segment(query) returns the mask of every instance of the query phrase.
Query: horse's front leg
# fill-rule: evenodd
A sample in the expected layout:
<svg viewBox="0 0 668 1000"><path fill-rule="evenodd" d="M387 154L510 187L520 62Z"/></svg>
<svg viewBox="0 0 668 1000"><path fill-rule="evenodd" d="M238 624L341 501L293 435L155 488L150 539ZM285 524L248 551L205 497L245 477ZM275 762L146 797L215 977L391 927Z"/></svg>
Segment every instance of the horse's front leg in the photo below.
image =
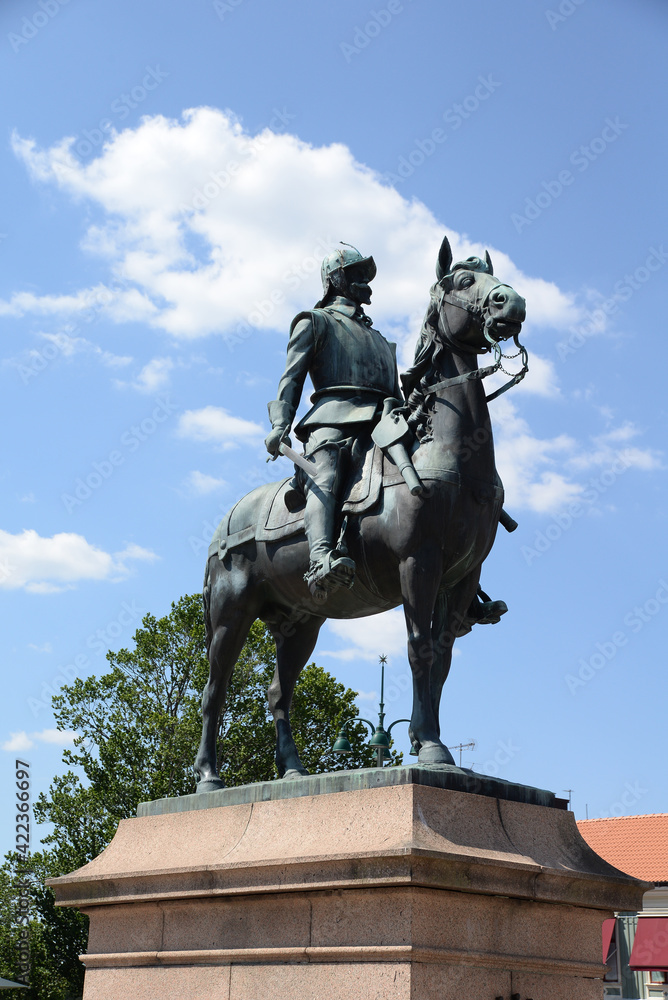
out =
<svg viewBox="0 0 668 1000"><path fill-rule="evenodd" d="M423 549L403 561L400 566L401 587L408 637L408 656L413 678L413 703L410 730L415 741L419 746L418 764L454 764L454 760L447 747L440 741L438 720L431 687L434 658L434 648L432 634L432 621L442 574L440 547L425 545Z"/></svg>
<svg viewBox="0 0 668 1000"><path fill-rule="evenodd" d="M455 637L460 634L461 624L475 596L479 580L480 572L479 568L446 593L441 593L437 596L432 623L433 658L431 681L431 695L438 726L442 690L450 671Z"/></svg>

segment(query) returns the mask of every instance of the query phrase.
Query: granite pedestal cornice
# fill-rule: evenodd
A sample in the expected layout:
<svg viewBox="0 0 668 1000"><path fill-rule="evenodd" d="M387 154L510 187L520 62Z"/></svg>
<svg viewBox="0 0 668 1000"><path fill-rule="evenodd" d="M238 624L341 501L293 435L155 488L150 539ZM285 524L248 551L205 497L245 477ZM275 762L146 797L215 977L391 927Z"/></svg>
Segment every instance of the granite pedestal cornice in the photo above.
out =
<svg viewBox="0 0 668 1000"><path fill-rule="evenodd" d="M299 794L299 781L292 782L292 796L236 802L243 788L186 799L208 799L210 804L203 809L198 801L162 800L136 818L122 821L113 841L102 855L73 874L51 881L59 904L84 908L115 903L249 894L391 886L414 886L617 909L635 909L639 896L638 882L612 868L590 849L577 830L573 814L561 808L460 791L412 780L409 773L381 784L377 777L400 769L378 772L372 786L316 793L309 778L311 794Z"/></svg>

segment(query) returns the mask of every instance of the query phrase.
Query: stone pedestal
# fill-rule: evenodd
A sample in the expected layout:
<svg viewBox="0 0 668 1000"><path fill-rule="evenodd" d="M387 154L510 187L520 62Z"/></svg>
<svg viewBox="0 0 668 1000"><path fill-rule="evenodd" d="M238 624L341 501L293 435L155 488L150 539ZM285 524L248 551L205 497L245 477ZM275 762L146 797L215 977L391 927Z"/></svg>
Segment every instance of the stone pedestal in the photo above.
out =
<svg viewBox="0 0 668 1000"><path fill-rule="evenodd" d="M107 851L82 869L52 882L60 905L76 906L91 916L84 1000L390 1000L511 1000L598 1000L602 997L601 924L614 910L639 908L645 885L613 869L586 845L572 816L551 793L487 779L454 769L433 771L410 767L350 772L252 786L142 805L137 818L123 821Z"/></svg>

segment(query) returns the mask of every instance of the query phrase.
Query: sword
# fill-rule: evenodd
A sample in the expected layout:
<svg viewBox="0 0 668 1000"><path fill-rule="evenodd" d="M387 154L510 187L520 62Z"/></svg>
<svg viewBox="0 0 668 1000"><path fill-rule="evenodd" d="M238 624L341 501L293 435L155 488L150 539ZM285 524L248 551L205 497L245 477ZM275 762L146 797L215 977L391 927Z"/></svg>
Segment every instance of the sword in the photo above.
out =
<svg viewBox="0 0 668 1000"><path fill-rule="evenodd" d="M295 450L285 443L281 442L278 449L281 454L290 460L303 471L312 479L315 467L315 463L308 460L302 455L298 454Z"/></svg>
<svg viewBox="0 0 668 1000"><path fill-rule="evenodd" d="M278 452L290 460L313 480L314 463L307 460L304 456L299 454L286 443L282 439L278 446ZM277 455L267 457L267 462L274 461ZM286 427L285 436L289 432Z"/></svg>

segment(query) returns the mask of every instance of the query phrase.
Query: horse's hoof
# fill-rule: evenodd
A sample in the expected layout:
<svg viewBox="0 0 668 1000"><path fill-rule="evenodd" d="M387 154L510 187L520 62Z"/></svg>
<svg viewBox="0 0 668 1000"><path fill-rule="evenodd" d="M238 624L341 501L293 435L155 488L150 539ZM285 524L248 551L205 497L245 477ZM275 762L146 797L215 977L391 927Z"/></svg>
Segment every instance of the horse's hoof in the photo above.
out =
<svg viewBox="0 0 668 1000"><path fill-rule="evenodd" d="M309 775L309 772L304 769L293 769L287 769L283 775L283 780L292 780L300 778Z"/></svg>
<svg viewBox="0 0 668 1000"><path fill-rule="evenodd" d="M455 761L452 755L447 748L441 744L432 743L427 745L422 745L419 750L418 761L418 765L442 764L455 765Z"/></svg>
<svg viewBox="0 0 668 1000"><path fill-rule="evenodd" d="M220 790L226 788L224 781L218 777L212 777L198 781L196 788L196 793L199 794Z"/></svg>

